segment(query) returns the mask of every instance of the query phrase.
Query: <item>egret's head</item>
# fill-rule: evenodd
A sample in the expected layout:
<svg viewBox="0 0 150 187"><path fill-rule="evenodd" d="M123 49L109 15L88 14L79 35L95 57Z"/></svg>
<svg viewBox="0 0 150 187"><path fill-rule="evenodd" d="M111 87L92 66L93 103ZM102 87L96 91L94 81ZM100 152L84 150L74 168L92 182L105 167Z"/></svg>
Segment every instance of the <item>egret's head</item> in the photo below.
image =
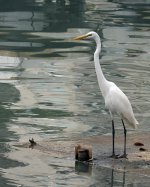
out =
<svg viewBox="0 0 150 187"><path fill-rule="evenodd" d="M88 40L95 39L95 38L98 34L96 32L92 31L84 35L79 36L73 39L78 40Z"/></svg>

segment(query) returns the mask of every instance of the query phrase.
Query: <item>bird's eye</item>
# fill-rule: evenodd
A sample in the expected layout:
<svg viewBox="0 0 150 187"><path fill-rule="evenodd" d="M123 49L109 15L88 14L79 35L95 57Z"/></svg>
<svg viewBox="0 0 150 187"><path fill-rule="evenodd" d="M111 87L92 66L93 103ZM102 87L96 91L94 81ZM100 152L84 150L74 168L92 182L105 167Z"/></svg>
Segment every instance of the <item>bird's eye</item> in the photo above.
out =
<svg viewBox="0 0 150 187"><path fill-rule="evenodd" d="M88 34L88 36L92 36L92 34Z"/></svg>

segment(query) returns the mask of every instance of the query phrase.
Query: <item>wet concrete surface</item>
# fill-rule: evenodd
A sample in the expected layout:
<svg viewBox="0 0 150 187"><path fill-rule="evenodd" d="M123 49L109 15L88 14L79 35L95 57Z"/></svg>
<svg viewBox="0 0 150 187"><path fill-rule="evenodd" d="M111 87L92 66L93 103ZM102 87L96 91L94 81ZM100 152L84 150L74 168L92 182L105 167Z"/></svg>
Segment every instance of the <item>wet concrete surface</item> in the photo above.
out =
<svg viewBox="0 0 150 187"><path fill-rule="evenodd" d="M75 138L71 140L66 139L57 141L51 140L39 141L33 140L37 143L32 147L30 142L24 143L19 143L14 145L15 147L20 148L25 151L30 149L30 151L35 152L40 154L42 153L46 154L51 158L57 158L65 160L66 159L75 160L75 156L74 151L75 145L80 144L88 146L92 146L92 148L93 160L89 163L96 166L106 167L112 169L123 171L125 170L127 171L134 172L145 175L150 176L150 147L149 142L150 138L150 134L146 133L142 134L141 133L139 134L129 134L127 140L127 159L122 158L118 159L116 159L110 158L112 148L111 147L111 136L105 135L107 136L95 136L85 137L79 140L80 139ZM121 154L123 151L123 137L121 136L117 136L116 139L115 144L116 150L116 154ZM134 145L138 142L139 142L145 145L143 146L136 146ZM141 151L140 147L144 149Z"/></svg>

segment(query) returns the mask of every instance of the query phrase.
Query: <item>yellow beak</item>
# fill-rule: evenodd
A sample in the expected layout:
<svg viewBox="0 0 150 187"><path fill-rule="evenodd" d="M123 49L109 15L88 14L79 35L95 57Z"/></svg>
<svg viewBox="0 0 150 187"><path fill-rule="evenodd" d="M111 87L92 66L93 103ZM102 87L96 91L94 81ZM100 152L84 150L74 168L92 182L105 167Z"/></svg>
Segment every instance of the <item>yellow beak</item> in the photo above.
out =
<svg viewBox="0 0 150 187"><path fill-rule="evenodd" d="M80 35L82 36L75 37L74 40L81 40L86 38L88 36L86 35Z"/></svg>

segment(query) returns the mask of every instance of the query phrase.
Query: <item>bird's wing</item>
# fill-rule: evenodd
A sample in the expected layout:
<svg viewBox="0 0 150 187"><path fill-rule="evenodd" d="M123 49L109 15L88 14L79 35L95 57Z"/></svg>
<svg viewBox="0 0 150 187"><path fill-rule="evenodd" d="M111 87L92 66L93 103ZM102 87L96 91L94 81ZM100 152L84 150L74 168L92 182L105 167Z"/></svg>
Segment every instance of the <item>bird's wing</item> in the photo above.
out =
<svg viewBox="0 0 150 187"><path fill-rule="evenodd" d="M112 113L116 113L121 114L122 111L126 108L130 108L130 104L131 105L126 95L115 85L115 84L111 86L105 98L105 102L106 106Z"/></svg>
<svg viewBox="0 0 150 187"><path fill-rule="evenodd" d="M111 86L107 95L105 99L105 104L108 109L109 109L112 114L115 113L119 115L123 118L126 119L126 120L129 124L130 125L135 127L137 122L134 116L133 111L131 104L128 99L126 95L115 85L115 84Z"/></svg>

